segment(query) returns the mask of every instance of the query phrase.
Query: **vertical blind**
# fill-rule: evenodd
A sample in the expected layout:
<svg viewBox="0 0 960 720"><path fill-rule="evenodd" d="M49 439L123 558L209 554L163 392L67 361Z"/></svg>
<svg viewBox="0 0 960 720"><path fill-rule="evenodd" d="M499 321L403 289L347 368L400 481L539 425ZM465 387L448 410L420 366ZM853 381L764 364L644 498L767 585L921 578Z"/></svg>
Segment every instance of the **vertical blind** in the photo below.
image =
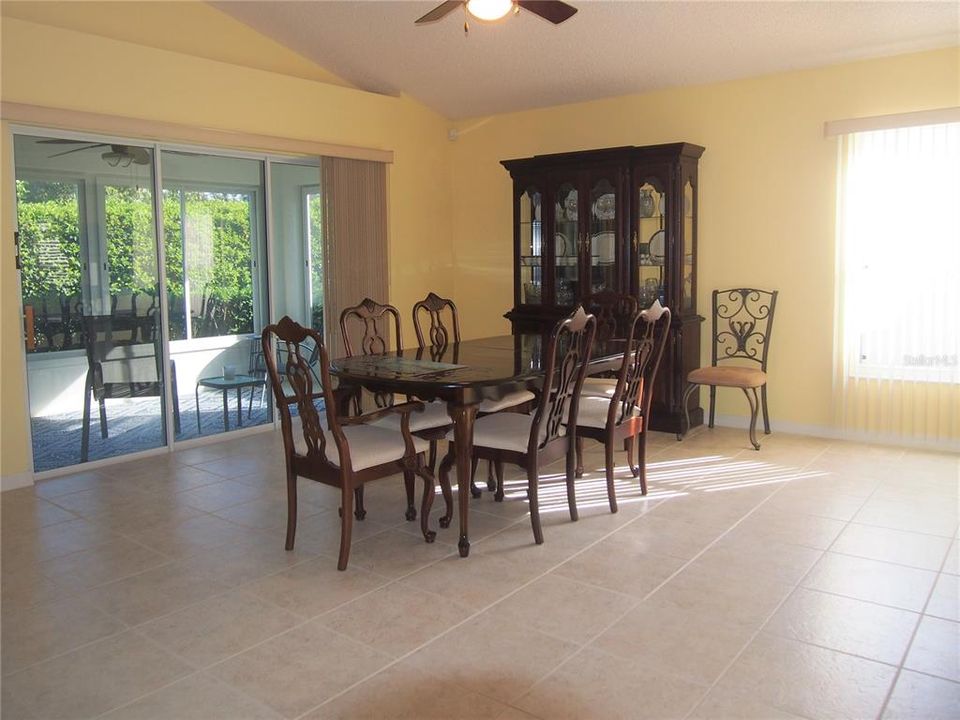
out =
<svg viewBox="0 0 960 720"><path fill-rule="evenodd" d="M842 423L845 428L882 436L951 446L960 440L960 201L960 122L851 133L842 137L838 205L838 317L837 370L840 386Z"/></svg>
<svg viewBox="0 0 960 720"><path fill-rule="evenodd" d="M328 347L331 358L343 356L345 352L339 329L339 317L344 308L357 304L367 296L384 304L388 297L388 274L386 168L385 163L339 158L322 158L322 177L324 201L324 254L327 259L325 281L325 323Z"/></svg>

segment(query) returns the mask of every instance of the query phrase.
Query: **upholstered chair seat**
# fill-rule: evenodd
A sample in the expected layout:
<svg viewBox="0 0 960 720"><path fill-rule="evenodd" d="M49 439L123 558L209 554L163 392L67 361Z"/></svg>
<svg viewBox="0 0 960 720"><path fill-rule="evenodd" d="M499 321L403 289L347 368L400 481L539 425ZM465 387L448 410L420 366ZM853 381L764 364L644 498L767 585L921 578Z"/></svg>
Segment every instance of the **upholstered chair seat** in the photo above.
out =
<svg viewBox="0 0 960 720"><path fill-rule="evenodd" d="M767 383L767 374L758 368L753 368L730 366L712 366L695 369L688 374L688 382L703 385L708 385L728 387L749 388L761 387Z"/></svg>
<svg viewBox="0 0 960 720"><path fill-rule="evenodd" d="M611 399L604 397L582 395L578 413L578 425L602 429L606 428ZM633 407L631 417L643 419L641 408Z"/></svg>
<svg viewBox="0 0 960 720"><path fill-rule="evenodd" d="M451 422L445 402L430 402L425 404L424 412L410 414L410 432L419 433L428 430L450 426ZM390 415L372 423L373 426L385 428L396 432L400 430L401 417L397 415Z"/></svg>
<svg viewBox="0 0 960 720"><path fill-rule="evenodd" d="M342 427L342 431L347 440L350 449L352 470L359 471L371 467L401 460L407 455L404 437L401 433L398 421L396 430L377 426L377 424ZM429 442L416 436L412 436L415 453L420 454L429 450ZM336 467L341 467L339 453L331 452L328 456L329 462ZM411 418L411 426L413 418L417 413L412 413ZM400 416L393 415L399 420Z"/></svg>
<svg viewBox="0 0 960 720"><path fill-rule="evenodd" d="M482 414L494 413L528 403L534 401L536 397L532 392L525 390L521 390L510 393L499 399L495 400L485 400L481 402L478 408L478 412Z"/></svg>

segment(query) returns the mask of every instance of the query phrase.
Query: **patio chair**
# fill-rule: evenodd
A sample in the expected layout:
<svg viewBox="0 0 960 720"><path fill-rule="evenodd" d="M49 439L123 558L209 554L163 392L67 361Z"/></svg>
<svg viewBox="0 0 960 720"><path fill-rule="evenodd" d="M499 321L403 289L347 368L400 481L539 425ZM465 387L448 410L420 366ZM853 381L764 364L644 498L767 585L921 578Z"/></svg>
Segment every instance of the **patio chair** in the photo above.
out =
<svg viewBox="0 0 960 720"><path fill-rule="evenodd" d="M109 438L105 400L116 398L162 397L161 351L158 332L152 333L156 339L152 342L137 342L141 322L136 318L107 315L103 316L82 316L83 337L88 366L85 381L81 447L81 462L87 462L89 453L90 418L92 399L98 403L101 439ZM173 407L175 432L180 433L180 421L175 364L171 359L171 372Z"/></svg>

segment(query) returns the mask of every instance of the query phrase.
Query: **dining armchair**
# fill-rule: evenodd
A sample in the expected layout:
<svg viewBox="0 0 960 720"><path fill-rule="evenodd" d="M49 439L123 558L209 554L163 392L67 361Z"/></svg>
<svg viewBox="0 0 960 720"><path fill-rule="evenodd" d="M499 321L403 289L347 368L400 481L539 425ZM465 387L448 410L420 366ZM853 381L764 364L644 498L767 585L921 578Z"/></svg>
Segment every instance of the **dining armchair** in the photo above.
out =
<svg viewBox="0 0 960 720"><path fill-rule="evenodd" d="M340 325L346 356L379 354L390 352L391 333L395 339L396 352L403 350L400 315L396 307L388 304L380 304L367 297L358 305L345 308L340 317ZM423 410L410 418L410 431L429 442L428 466L432 469L436 467L437 442L445 437L452 423L444 403L426 402ZM416 518L416 510L413 502L414 490L413 483L405 479L408 502L408 521ZM376 406L380 409L394 405L395 399L391 393L377 393L373 395ZM400 420L399 416L389 414L377 420L377 424L393 430L399 430ZM359 390L353 399L356 413L362 414L362 400Z"/></svg>
<svg viewBox="0 0 960 720"><path fill-rule="evenodd" d="M317 331L302 326L286 316L277 323L263 328L261 341L271 386L280 417L285 457L288 507L285 548L289 551L294 548L297 524L297 478L301 477L339 489L341 493L341 534L337 570L346 570L350 553L353 519L363 520L366 514L363 502L363 486L368 482L401 473L410 487L419 475L424 484L421 508L421 531L426 542L433 542L437 534L428 527L429 512L434 496L434 476L423 462L428 443L410 432L410 416L423 411L423 403L415 401L392 405L362 416L342 417L331 381L327 352ZM301 350L309 337L319 348L320 389L315 391L312 368ZM292 406L297 408L302 430L305 451L299 451L294 443ZM399 418L399 432L372 424L377 420L392 415ZM274 350L279 346L285 354L285 376L281 378ZM324 400L327 429L323 428L315 401ZM333 438L332 449L327 441L327 432Z"/></svg>
<svg viewBox="0 0 960 720"><path fill-rule="evenodd" d="M413 305L413 322L419 348L423 350L431 349L432 355L441 355L451 343L460 343L461 339L458 309L453 301L431 292L423 299ZM528 412L532 403L536 398L535 394L528 390L516 390L496 400L486 399L478 405L478 417L501 411L513 411ZM493 462L488 473L488 490L493 491L497 488L493 475ZM471 478L471 494L476 498L482 494ZM475 474L477 463L474 459L471 477ZM497 472L502 475L502 467Z"/></svg>
<svg viewBox="0 0 960 720"><path fill-rule="evenodd" d="M755 450L761 449L755 435L758 412L762 408L765 435L771 433L767 402L767 365L772 327L778 292L749 288L736 288L724 290L714 290L712 296L712 349L711 366L695 369L688 374L686 387L681 401L685 414L684 430L676 436L680 441L690 426L688 402L690 395L702 384L710 387L709 419L708 426L714 428L716 391L717 387L740 388L746 397L751 411L749 430L750 441Z"/></svg>
<svg viewBox="0 0 960 720"><path fill-rule="evenodd" d="M473 458L494 461L496 468L508 463L525 468L527 476L527 492L534 540L538 545L543 543L539 506L539 467L566 456L566 481L569 511L572 520L578 520L575 496L575 439L579 398L596 331L596 319L580 306L557 324L550 335L545 355L544 382L535 411L530 415L515 413L494 413L475 420L473 433ZM452 433L450 449L440 466L441 489L448 493L450 469L456 453ZM503 500L503 475L498 471L496 500ZM448 525L453 512L451 508L440 526Z"/></svg>
<svg viewBox="0 0 960 720"><path fill-rule="evenodd" d="M625 351L612 392L608 395L589 395L585 391L580 401L576 432L577 478L583 474L583 438L596 440L604 445L607 494L611 513L617 512L613 452L618 445L627 444L628 464L634 477L639 477L642 496L647 494L645 463L646 434L649 426L654 384L669 334L671 311L656 301L650 308L635 314L627 332ZM637 453L637 465L633 465L635 449Z"/></svg>

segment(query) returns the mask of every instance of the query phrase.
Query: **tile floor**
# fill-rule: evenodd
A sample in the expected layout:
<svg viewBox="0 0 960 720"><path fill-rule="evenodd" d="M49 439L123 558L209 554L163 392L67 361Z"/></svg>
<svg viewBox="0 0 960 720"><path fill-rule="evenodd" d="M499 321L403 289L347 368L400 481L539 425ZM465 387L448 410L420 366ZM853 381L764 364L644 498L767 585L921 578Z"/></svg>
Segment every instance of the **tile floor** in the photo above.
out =
<svg viewBox="0 0 960 720"><path fill-rule="evenodd" d="M368 486L368 519L357 524L350 569L337 573L338 497L331 489L303 483L297 550L283 551L284 487L279 437L272 432L47 481L2 495L2 711L5 720L102 717L152 719L335 718L957 718L960 714L960 618L958 540L959 457L773 434L759 453L748 449L744 431L700 430L678 445L670 435L652 436L648 459L651 493L643 499L625 467L618 468L620 513L608 513L597 449L587 453L588 474L578 485L582 520L569 523L559 464L544 470L545 545L533 546L522 485L513 472L504 504L487 494L472 503L472 555L466 561L456 556L456 529L440 530L436 545L423 544L415 523L404 522L402 482L394 478Z"/></svg>

